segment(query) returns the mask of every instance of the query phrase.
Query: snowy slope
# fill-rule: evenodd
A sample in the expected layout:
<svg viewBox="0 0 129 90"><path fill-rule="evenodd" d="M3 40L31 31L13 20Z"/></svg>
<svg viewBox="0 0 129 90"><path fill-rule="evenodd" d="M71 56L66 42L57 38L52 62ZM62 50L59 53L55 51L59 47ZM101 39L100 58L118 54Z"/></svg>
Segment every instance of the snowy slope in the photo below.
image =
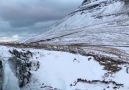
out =
<svg viewBox="0 0 129 90"><path fill-rule="evenodd" d="M31 81L22 88L20 89L23 90L105 90L129 90L129 83L128 85L129 78L129 74L128 68L129 70L129 65L128 63L124 64L118 64L118 66L112 63L114 69L113 70L116 68L116 71L111 71L105 68L104 62L101 63L98 61L92 56L84 56L77 54L73 54L64 52L56 51L50 51L38 49L26 48L14 48L16 49L19 51L20 51L24 52L28 50L32 52L33 54L33 58L32 56L29 60L33 62L39 61L40 62L40 66L38 70L35 70L34 66L33 68L32 66L31 72L32 74ZM11 73L9 74L7 74L5 78L6 82L4 86L11 86L15 84L15 88L14 86L15 89L9 89L11 90L15 90L17 86L16 82L17 80L15 74L14 75L11 75L12 72L10 70L8 64L3 64L5 65L4 69L8 69L9 70L5 73ZM11 47L0 46L0 56L2 56L3 60L7 61L6 59L13 56L7 51L10 50L15 49ZM8 80L12 79L12 77L14 82L12 83ZM128 48L122 48L124 55L124 49L129 50ZM105 55L103 51L102 53L100 50L101 54ZM114 55L110 53L109 56L110 56ZM110 64L110 60L105 62L109 62Z"/></svg>
<svg viewBox="0 0 129 90"><path fill-rule="evenodd" d="M129 3L121 0L96 0L98 1L93 1L89 3L87 2L83 3L79 8L67 16L62 20L50 28L50 30L45 33L42 34L32 38L26 40L26 43L31 42L35 42L57 44L70 44L83 43L88 44L107 45L125 45L129 43L129 41L126 39L129 37L128 32L129 34L128 28L129 30L128 24L129 26L129 13L128 15L129 9ZM118 42L118 38L120 39Z"/></svg>

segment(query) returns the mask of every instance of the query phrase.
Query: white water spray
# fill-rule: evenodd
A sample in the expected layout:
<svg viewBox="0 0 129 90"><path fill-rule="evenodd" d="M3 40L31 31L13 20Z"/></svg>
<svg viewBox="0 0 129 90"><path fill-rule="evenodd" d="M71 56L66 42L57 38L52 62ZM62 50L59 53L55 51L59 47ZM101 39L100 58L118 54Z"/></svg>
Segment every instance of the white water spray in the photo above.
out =
<svg viewBox="0 0 129 90"><path fill-rule="evenodd" d="M8 60L4 60L2 61L3 63L3 90L20 90L17 77L15 75L11 68Z"/></svg>

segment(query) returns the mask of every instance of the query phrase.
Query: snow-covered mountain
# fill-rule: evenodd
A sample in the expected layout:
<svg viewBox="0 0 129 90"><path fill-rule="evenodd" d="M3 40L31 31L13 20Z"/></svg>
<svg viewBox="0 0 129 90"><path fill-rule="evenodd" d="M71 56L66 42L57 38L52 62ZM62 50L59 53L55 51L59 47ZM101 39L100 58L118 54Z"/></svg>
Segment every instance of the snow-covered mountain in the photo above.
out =
<svg viewBox="0 0 129 90"><path fill-rule="evenodd" d="M54 25L55 26L50 27L50 30L42 34L26 40L21 43L1 43L0 46L0 89L5 90L129 90L129 83L128 85L129 77L129 46L124 46L129 44L129 0L84 0L82 4L78 8L78 9L71 13L62 20ZM101 46L106 45L108 46Z"/></svg>
<svg viewBox="0 0 129 90"><path fill-rule="evenodd" d="M23 42L29 43L28 42L42 43L59 44L81 44L100 45L127 45L129 42L128 37L129 39L129 1L127 0L84 0L84 2L78 8L78 9L71 13L59 22L49 28L50 30L45 33L36 36L28 39Z"/></svg>

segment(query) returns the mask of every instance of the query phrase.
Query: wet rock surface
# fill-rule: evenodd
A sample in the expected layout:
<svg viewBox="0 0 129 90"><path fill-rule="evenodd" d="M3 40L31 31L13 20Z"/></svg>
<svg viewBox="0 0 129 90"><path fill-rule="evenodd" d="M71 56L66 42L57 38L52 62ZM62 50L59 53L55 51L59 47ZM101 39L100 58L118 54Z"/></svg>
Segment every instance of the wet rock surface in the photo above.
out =
<svg viewBox="0 0 129 90"><path fill-rule="evenodd" d="M14 57L9 58L9 61L11 65L11 68L13 68L13 72L14 72L19 81L19 87L21 88L30 82L32 74L31 73L31 69L33 64L34 64L33 69L35 67L37 71L39 69L40 65L38 61L36 62L30 61L29 58L33 57L33 53L29 51L26 51L22 50L24 51L19 51L15 49L12 50L9 50L9 51L12 55Z"/></svg>

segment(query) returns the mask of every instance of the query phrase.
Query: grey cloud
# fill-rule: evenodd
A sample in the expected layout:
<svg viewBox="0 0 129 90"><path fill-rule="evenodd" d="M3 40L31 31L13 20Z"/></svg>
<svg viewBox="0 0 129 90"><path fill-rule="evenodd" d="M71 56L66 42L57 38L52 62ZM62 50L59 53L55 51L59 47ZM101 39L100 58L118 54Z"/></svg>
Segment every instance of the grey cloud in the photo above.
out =
<svg viewBox="0 0 129 90"><path fill-rule="evenodd" d="M57 20L62 18L63 17L72 9L74 5L67 2L69 1L65 0L67 1L59 0L31 0L32 1L28 0L24 1L26 0L19 0L19 3L18 0L10 0L10 1L10 3L6 2L7 3L1 3L0 6L0 15L3 19L4 20L8 21L9 22L11 26L16 27L28 26L33 25L38 22L43 22L53 20ZM9 0L5 0L5 1L9 1Z"/></svg>
<svg viewBox="0 0 129 90"><path fill-rule="evenodd" d="M10 36L10 40L11 39L15 40L12 38L12 36L17 35L19 36L19 39L28 38L32 36L40 34L48 30L47 28L49 27L56 22L58 21L53 21L43 22L39 22L33 25L34 26L22 27L18 28L14 28L10 26L8 25L10 24L6 24L8 23L4 21L0 21L0 38L3 38L1 39L0 40L0 41L4 39L9 39ZM5 24L5 26L1 26L4 24Z"/></svg>
<svg viewBox="0 0 129 90"><path fill-rule="evenodd" d="M27 26L35 24L37 22L43 22L52 20L56 20L62 18L64 15L57 11L52 10L48 10L43 7L36 7L33 9L23 10L25 9L20 10L17 8L3 7L4 9L1 8L0 10L2 19L9 22L13 27Z"/></svg>
<svg viewBox="0 0 129 90"><path fill-rule="evenodd" d="M17 38L12 36L18 36L19 39L31 37L31 36L39 34L44 32L48 30L47 28L49 27L56 22L72 11L77 7L80 5L83 0L1 0L0 5L0 41L4 39L9 39L9 37L13 39Z"/></svg>

